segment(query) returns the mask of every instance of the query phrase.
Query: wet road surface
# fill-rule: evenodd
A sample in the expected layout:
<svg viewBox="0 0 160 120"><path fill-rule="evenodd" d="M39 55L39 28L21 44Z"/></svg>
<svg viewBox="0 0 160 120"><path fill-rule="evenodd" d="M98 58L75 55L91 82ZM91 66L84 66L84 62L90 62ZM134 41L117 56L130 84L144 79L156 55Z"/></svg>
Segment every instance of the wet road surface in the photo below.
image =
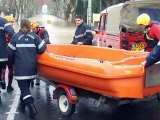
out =
<svg viewBox="0 0 160 120"><path fill-rule="evenodd" d="M41 26L45 26L45 27L48 31L50 36L50 40L52 44L67 44L71 43L71 42L73 38L74 32L76 28L74 24L68 21L65 21L54 16L48 15L38 15L38 16L30 18L31 21L37 21L39 22Z"/></svg>
<svg viewBox="0 0 160 120"><path fill-rule="evenodd" d="M35 86L30 88L33 96L35 99L35 104L37 108L38 111L38 115L36 116L36 120L160 120L160 103L156 102L142 102L131 105L127 105L116 107L109 107L106 105L100 105L98 108L97 105L93 99L81 98L79 104L77 104L75 113L71 117L67 118L68 117L63 117L58 109L57 105L57 101L52 99L53 91L55 89L53 86L49 85L46 83L41 81L41 82L40 86ZM70 43L75 29L75 26L69 23L57 18L53 16L43 16L39 15L41 16L31 18L32 21L36 21L37 19L42 23L40 24L45 25L47 30L48 30L51 37L50 38L52 44L66 44ZM6 90L2 90L2 103L0 106L0 120L31 120L28 116L28 109L26 113L19 113L18 108L19 98L20 92L16 81L13 82L14 91L10 93L7 93ZM52 23L48 24L46 20L51 19Z"/></svg>
<svg viewBox="0 0 160 120"><path fill-rule="evenodd" d="M53 91L55 88L47 83L46 83L42 81L41 82L40 86L35 86L30 88L33 96L34 96L35 100L35 104L37 108L38 112L38 115L36 116L36 120L160 120L160 115L159 117L160 111L160 103L156 102L144 102L136 103L132 105L125 105L117 107L113 107L103 104L98 107L97 108L97 104L95 104L95 100L91 99L84 98L80 98L80 100L79 104L77 104L75 113L71 117L67 118L68 117L63 117L58 109L57 105L57 101L52 99ZM2 103L0 106L0 120L31 120L28 116L28 109L26 113L19 113L18 109L19 95L19 89L15 80L13 84L15 89L12 93L7 93L6 90L2 90Z"/></svg>

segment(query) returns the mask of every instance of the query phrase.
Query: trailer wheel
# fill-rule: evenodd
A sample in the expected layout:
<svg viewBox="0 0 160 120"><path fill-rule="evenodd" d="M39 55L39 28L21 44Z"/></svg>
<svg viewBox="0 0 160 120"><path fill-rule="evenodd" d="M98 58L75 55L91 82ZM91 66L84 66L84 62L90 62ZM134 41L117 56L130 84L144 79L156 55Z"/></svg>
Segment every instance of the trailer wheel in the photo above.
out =
<svg viewBox="0 0 160 120"><path fill-rule="evenodd" d="M58 95L58 102L57 100L58 104L58 107L60 111L62 114L63 115L68 117L72 115L75 111L75 109L76 105L69 102L67 95L65 91L60 91Z"/></svg>

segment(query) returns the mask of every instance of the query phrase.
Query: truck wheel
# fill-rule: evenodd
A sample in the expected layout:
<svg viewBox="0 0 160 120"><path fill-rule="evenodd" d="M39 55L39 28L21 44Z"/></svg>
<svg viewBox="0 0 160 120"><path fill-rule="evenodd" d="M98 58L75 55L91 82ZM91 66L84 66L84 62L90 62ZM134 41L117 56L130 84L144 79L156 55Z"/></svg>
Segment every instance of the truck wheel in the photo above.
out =
<svg viewBox="0 0 160 120"><path fill-rule="evenodd" d="M63 115L68 117L72 115L75 111L75 109L76 105L69 102L67 95L65 91L60 91L58 95L58 101L57 101L58 103L58 107L62 114Z"/></svg>

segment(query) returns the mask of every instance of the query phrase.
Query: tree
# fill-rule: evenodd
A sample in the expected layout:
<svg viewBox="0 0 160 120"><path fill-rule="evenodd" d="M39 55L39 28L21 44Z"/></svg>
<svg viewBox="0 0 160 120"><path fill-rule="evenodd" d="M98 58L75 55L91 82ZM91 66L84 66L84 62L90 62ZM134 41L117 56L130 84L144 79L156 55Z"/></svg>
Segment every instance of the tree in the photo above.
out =
<svg viewBox="0 0 160 120"><path fill-rule="evenodd" d="M86 18L87 18L87 14L88 0L1 0L0 5L1 9L6 13L4 14L10 14L12 13L15 17L17 21L23 17L30 17L41 12L42 5L47 4L50 12L50 13L60 18L67 20L71 17L71 21L73 21L74 20L76 15L78 14L82 15ZM119 2L124 2L128 0L92 0L92 12L94 13L98 13L100 12L100 8L102 8L102 10L107 7L113 4L115 4Z"/></svg>
<svg viewBox="0 0 160 120"><path fill-rule="evenodd" d="M33 7L33 0L14 0L16 11L16 17L15 15L16 19L17 20L21 20L19 19L26 17L24 18L31 17L33 15L33 11L32 13Z"/></svg>
<svg viewBox="0 0 160 120"><path fill-rule="evenodd" d="M75 12L77 7L78 1L80 0L55 0L51 2L53 3L52 6L52 14L58 17L63 19L68 20L70 15L73 17L71 19L73 20L76 14ZM51 9L51 6L50 7Z"/></svg>
<svg viewBox="0 0 160 120"><path fill-rule="evenodd" d="M96 1L98 0L92 0L92 12L95 13L99 13L100 11L100 0Z"/></svg>
<svg viewBox="0 0 160 120"><path fill-rule="evenodd" d="M75 11L77 15L81 15L85 16L85 12L83 12L87 10L87 4L86 6L82 0L79 0L77 6L76 11Z"/></svg>
<svg viewBox="0 0 160 120"><path fill-rule="evenodd" d="M1 5L2 3L2 8L1 8L5 15L8 15L13 14L13 15L17 21L18 20L21 19L23 17L31 17L33 14L32 9L33 11L33 1L35 0L2 0Z"/></svg>
<svg viewBox="0 0 160 120"><path fill-rule="evenodd" d="M69 5L71 9L71 14L72 16L71 21L73 21L74 20L76 15L76 11L78 3L79 0L70 0Z"/></svg>

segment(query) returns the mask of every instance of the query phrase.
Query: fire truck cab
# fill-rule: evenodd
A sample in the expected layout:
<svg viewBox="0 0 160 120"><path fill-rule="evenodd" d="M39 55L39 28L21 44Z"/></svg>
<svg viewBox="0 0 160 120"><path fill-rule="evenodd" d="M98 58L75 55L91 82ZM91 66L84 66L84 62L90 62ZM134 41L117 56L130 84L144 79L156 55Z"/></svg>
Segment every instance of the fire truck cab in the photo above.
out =
<svg viewBox="0 0 160 120"><path fill-rule="evenodd" d="M158 0L131 0L133 1L128 1L124 3L120 3L116 5L111 6L104 10L100 13L100 17L98 29L94 35L94 37L93 44L97 46L107 47L121 49L132 50L136 51L140 51L144 49L146 45L146 43L143 38L143 34L139 27L136 23L136 20L139 14L144 13L150 14L151 20L158 22L160 22L160 15L159 17L160 9L160 1Z"/></svg>

